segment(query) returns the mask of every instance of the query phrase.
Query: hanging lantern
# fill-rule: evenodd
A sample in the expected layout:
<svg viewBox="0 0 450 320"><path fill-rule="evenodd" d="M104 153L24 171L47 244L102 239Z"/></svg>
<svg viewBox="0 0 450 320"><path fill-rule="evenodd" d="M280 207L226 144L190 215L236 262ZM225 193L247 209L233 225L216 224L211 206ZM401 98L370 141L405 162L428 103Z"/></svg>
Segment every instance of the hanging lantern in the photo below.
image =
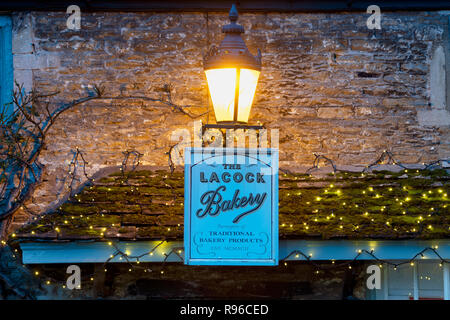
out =
<svg viewBox="0 0 450 320"><path fill-rule="evenodd" d="M258 55L254 56L250 53L241 36L244 31L243 26L237 24L238 13L234 4L229 13L230 24L223 26L222 31L225 36L219 47L213 46L204 59L204 67L216 119L217 123L223 123L244 124L248 123L251 108L261 68L261 53L258 49Z"/></svg>

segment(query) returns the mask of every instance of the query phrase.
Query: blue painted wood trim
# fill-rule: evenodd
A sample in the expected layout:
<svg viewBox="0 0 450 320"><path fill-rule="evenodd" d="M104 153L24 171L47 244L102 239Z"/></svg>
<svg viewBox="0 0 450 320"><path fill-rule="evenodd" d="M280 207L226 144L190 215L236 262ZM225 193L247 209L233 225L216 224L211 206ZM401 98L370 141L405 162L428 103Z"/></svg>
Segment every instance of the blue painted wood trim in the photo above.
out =
<svg viewBox="0 0 450 320"><path fill-rule="evenodd" d="M372 250L378 258L386 260L408 260L425 248L438 246L437 252L445 259L450 259L450 239L430 240L380 241L355 241L339 240L333 241L281 240L279 244L279 260L285 259L293 250L299 250L308 255L312 255L312 260L353 260L360 249ZM80 242L55 243L45 242L25 242L19 243L23 253L23 264L76 263L103 263L116 252L115 248L107 242ZM156 249L152 255L146 255L140 258L139 262L163 262L167 254L174 250L181 251L179 256L174 253L169 255L167 262L183 262L184 253L182 241L165 242ZM122 251L135 256L148 252L162 241L141 241L137 242L113 242ZM430 251L424 254L424 259L439 259ZM371 256L363 253L357 260L374 260ZM300 254L297 258L294 253L287 260L305 260ZM110 262L127 262L116 257Z"/></svg>
<svg viewBox="0 0 450 320"><path fill-rule="evenodd" d="M12 40L12 24L10 16L0 16L0 110L3 110L3 107L6 106L7 110L6 114L8 115L12 113L14 109L13 105L11 104L12 98L12 94L14 85L13 83L14 79L13 72Z"/></svg>
<svg viewBox="0 0 450 320"><path fill-rule="evenodd" d="M313 260L351 260L355 258L359 250L373 251L373 253L377 258L385 260L396 260L411 259L419 252L428 247L438 247L437 252L445 259L450 259L450 240L444 239L440 240L406 240L402 241L394 240L372 241L363 240L359 241L335 240L323 241L293 240L280 242L280 259L284 259L294 250L299 250L307 255L311 255ZM356 260L374 260L372 256L363 252ZM424 258L431 259L439 259L433 252L429 251L424 254ZM287 260L306 260L300 256L297 258L293 254Z"/></svg>

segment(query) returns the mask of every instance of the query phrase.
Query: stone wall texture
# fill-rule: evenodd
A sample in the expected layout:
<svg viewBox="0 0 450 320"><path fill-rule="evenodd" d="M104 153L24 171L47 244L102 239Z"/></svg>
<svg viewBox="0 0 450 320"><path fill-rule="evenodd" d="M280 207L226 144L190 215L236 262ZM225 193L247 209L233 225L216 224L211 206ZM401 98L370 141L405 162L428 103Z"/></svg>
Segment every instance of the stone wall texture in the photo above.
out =
<svg viewBox="0 0 450 320"><path fill-rule="evenodd" d="M261 122L269 129L279 129L280 166L287 168L302 165L311 166L315 153L326 155L340 165L367 165L377 159L383 150L391 150L399 161L407 163L427 162L450 156L450 109L442 92L434 92L429 83L442 83L441 69L448 68L449 14L444 12L382 12L381 30L369 30L366 25L367 13L274 13L240 14L239 21L245 28L244 38L251 52L261 49L263 66L251 114L251 122ZM202 67L202 55L211 44L219 44L222 38L221 27L229 21L226 13L186 13L176 12L160 13L82 12L81 30L68 30L66 24L68 14L61 12L31 12L14 14L14 64L16 80L43 93L60 92L52 101L52 106L86 96L94 84L103 85L107 96L144 96L158 98L165 84L172 84L174 102L180 105L190 105L186 109L192 114L200 114L211 109L205 76ZM98 100L77 106L63 113L49 132L47 146L40 159L45 166L43 182L35 192L27 208L36 212L43 212L60 203L68 187L64 182L76 146L81 149L88 163L87 170L90 175L104 167L121 165L124 150L136 150L143 154L142 164L167 166L171 134L177 129L186 128L192 132L193 119L163 104L139 99ZM30 216L22 210L15 218L13 227L26 222ZM204 122L214 122L214 114L199 117ZM432 79L433 62L438 75Z"/></svg>

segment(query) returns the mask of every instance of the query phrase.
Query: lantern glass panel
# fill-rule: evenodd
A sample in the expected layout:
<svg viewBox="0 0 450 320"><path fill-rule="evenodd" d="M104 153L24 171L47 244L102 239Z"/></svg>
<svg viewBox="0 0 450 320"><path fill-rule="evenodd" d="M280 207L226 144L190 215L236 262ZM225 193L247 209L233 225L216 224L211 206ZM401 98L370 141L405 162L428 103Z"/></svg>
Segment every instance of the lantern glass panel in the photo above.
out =
<svg viewBox="0 0 450 320"><path fill-rule="evenodd" d="M205 71L217 122L231 121L235 121L234 116L234 110L236 86L236 80L237 68L221 68L219 69L210 69ZM260 72L255 70L247 69L240 69L239 86L239 92L237 120L239 122L247 123L249 118L251 108Z"/></svg>
<svg viewBox="0 0 450 320"><path fill-rule="evenodd" d="M254 97L259 76L260 72L255 70L247 69L240 69L239 91L238 114L237 121L247 123L249 118L251 108Z"/></svg>
<svg viewBox="0 0 450 320"><path fill-rule="evenodd" d="M234 101L236 81L236 68L223 68L221 69L211 69L205 71L213 105L216 119L217 122L230 121L234 121Z"/></svg>

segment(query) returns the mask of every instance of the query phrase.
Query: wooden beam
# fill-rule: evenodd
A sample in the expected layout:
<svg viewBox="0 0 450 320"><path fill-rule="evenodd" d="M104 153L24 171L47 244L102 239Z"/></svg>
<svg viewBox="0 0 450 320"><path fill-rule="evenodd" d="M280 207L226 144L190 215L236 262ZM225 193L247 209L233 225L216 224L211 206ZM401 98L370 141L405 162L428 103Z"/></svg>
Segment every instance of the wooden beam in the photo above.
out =
<svg viewBox="0 0 450 320"><path fill-rule="evenodd" d="M439 246L438 252L443 259L450 259L450 240L442 239L438 240L384 240L377 241L355 240L279 240L279 259L298 261L305 260L302 256L291 253L296 250L312 255L311 259L316 261L323 260L353 260L359 250L372 250L377 258L385 260L408 260L427 247ZM119 241L110 246L107 242L78 242L74 241L57 243L51 242L21 242L23 264L79 263L102 263L109 259L116 251L116 247L132 256L137 256L148 252L162 241ZM165 241L162 245L158 246L152 255L145 255L139 258L140 262L163 262L166 257L164 253L168 253L183 247L183 241ZM176 254L172 253L166 260L170 262L180 262L184 261ZM438 257L428 250L424 255L425 259L439 261ZM372 256L364 253L359 256L357 260L373 260ZM109 262L122 263L127 262L117 256ZM180 257L185 254L181 249Z"/></svg>
<svg viewBox="0 0 450 320"><path fill-rule="evenodd" d="M211 11L219 11L228 12L231 6L232 1L182 0L159 0L155 1L137 0L49 0L45 1L29 0L16 0L0 3L0 10L13 11L65 11L68 6L74 4L79 6L82 11L171 11L198 11L202 12ZM300 1L286 0L240 0L237 7L240 12L320 12L347 11L366 11L367 7L375 3L371 0L352 1L315 0ZM381 0L376 3L380 7L382 11L413 11L445 10L450 9L450 3L447 1L441 1L431 0L427 1L411 0L407 1Z"/></svg>

